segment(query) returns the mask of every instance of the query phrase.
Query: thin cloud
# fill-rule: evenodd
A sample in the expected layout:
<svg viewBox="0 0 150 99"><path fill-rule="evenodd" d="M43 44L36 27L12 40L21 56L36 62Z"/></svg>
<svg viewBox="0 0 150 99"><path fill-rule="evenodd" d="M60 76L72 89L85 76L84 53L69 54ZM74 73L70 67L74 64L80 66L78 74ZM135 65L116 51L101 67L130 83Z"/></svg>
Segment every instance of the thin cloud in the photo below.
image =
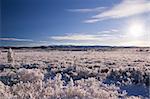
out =
<svg viewBox="0 0 150 99"><path fill-rule="evenodd" d="M140 39L136 39L132 37L129 35L128 35L122 31L117 29L112 29L108 30L100 31L99 32L92 34L94 33L73 33L69 34L69 33L65 35L61 36L52 36L49 38L55 41L59 44L78 45L102 45L100 44L105 45L113 45L111 46L116 45L123 46L127 45L128 46L132 45L137 46L135 45L140 46L149 46L149 43L146 43L150 40Z"/></svg>
<svg viewBox="0 0 150 99"><path fill-rule="evenodd" d="M150 1L146 0L123 0L121 3L116 5L110 9L105 11L93 16L88 20L83 21L86 23L93 23L103 20L112 19L116 19L128 17L135 15L137 15L150 12Z"/></svg>
<svg viewBox="0 0 150 99"><path fill-rule="evenodd" d="M106 30L98 32L98 34L111 34L118 33L120 31L117 29L109 29L111 30Z"/></svg>
<svg viewBox="0 0 150 99"><path fill-rule="evenodd" d="M58 42L58 46L59 44L72 45L111 45L116 44L119 40L117 39L122 39L123 37L123 35L117 34L113 35L115 34L107 34L109 33L105 34L97 34L99 33L91 35L87 34L83 34L80 33L71 35L59 36L53 36L49 38L52 39Z"/></svg>
<svg viewBox="0 0 150 99"><path fill-rule="evenodd" d="M105 7L98 7L94 8L90 8L80 9L69 9L66 11L75 12L79 12L83 13L92 12L100 12L104 10L105 9L107 8Z"/></svg>
<svg viewBox="0 0 150 99"><path fill-rule="evenodd" d="M12 38L0 38L0 41L15 41L28 42L32 42L34 40L28 39L24 39Z"/></svg>
<svg viewBox="0 0 150 99"><path fill-rule="evenodd" d="M49 41L45 41L44 42L43 40L38 42L42 43L47 43Z"/></svg>
<svg viewBox="0 0 150 99"><path fill-rule="evenodd" d="M73 35L59 36L52 36L51 38L55 40L70 40L81 41L85 40L83 41L90 40L97 40L98 39L96 35L87 35L79 34L77 35Z"/></svg>
<svg viewBox="0 0 150 99"><path fill-rule="evenodd" d="M92 35L90 34L80 33L76 34L78 33L74 34L61 36L52 36L49 38L55 40L60 41L68 41L66 40L75 41L99 41L111 39L115 39L119 37L123 37L121 36L123 35L117 34L112 33L115 32L111 30L109 31L102 31ZM116 29L115 33L117 31Z"/></svg>

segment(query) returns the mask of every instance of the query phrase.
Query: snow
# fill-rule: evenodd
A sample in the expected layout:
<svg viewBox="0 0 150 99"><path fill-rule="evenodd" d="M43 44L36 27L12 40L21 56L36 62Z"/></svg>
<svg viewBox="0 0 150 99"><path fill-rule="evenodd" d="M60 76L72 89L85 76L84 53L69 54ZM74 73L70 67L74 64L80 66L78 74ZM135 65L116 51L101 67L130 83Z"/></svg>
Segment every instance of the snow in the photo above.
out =
<svg viewBox="0 0 150 99"><path fill-rule="evenodd" d="M13 56L13 64L8 62L7 52L2 49L1 48L0 65L0 97L3 99L119 99L148 99L150 95L150 65L150 61L148 56L150 53L149 51L143 52L143 50L150 50L150 48L144 48L140 52L138 48L115 48L117 49L103 51L99 50L100 51L56 51L58 50L50 51L40 50L36 51L32 51L27 49L17 50L11 50L11 53L16 53Z"/></svg>

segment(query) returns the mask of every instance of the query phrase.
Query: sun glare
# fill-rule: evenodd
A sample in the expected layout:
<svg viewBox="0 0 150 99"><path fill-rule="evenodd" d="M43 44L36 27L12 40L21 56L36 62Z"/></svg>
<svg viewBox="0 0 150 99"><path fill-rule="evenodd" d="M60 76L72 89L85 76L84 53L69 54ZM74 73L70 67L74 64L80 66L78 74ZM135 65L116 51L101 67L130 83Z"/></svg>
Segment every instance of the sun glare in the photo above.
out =
<svg viewBox="0 0 150 99"><path fill-rule="evenodd" d="M129 28L129 31L130 35L134 37L138 37L142 36L142 35L144 31L143 25L142 25L138 23L136 23L132 24Z"/></svg>
<svg viewBox="0 0 150 99"><path fill-rule="evenodd" d="M146 44L144 42L143 39L144 41L146 34L147 36L146 32L147 34L146 30L147 32L146 27L146 23L144 19L139 18L136 18L128 20L125 29L124 27L125 34L124 35L125 39L124 37L124 43L123 44L128 45L132 45L135 46L133 45L142 46Z"/></svg>
<svg viewBox="0 0 150 99"><path fill-rule="evenodd" d="M134 21L130 22L130 24L128 26L128 31L127 32L128 36L130 36L134 38L141 38L142 34L143 36L145 32L145 27L143 22L139 21Z"/></svg>

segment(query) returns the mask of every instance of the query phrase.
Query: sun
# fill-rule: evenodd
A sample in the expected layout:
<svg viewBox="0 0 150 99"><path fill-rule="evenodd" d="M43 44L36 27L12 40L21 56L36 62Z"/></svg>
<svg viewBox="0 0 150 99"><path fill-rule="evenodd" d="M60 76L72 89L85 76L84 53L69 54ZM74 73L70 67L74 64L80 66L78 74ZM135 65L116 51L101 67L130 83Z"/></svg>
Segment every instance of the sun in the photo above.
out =
<svg viewBox="0 0 150 99"><path fill-rule="evenodd" d="M131 24L131 26L129 28L129 32L131 36L135 37L139 37L143 35L144 31L144 26L143 25L138 23L133 23L135 24Z"/></svg>
<svg viewBox="0 0 150 99"><path fill-rule="evenodd" d="M145 45L145 39L147 35L146 23L144 19L140 18L135 18L133 19L129 19L127 22L127 24L125 24L124 31L125 31L124 38L125 39L123 39L126 45L133 45L140 46Z"/></svg>
<svg viewBox="0 0 150 99"><path fill-rule="evenodd" d="M132 37L133 38L139 38L143 36L145 32L145 26L143 22L139 21L134 21L130 22L130 24L128 26L128 31L127 32L128 36Z"/></svg>

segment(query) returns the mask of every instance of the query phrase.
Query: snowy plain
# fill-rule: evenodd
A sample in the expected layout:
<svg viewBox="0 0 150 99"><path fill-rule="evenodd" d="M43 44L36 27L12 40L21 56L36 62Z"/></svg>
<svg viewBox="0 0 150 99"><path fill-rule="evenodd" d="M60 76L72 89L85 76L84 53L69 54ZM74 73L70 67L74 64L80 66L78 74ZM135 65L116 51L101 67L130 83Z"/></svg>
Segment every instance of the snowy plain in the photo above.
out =
<svg viewBox="0 0 150 99"><path fill-rule="evenodd" d="M13 49L14 59L14 63L8 63L7 54L7 49L1 49L0 62L0 95L1 99L149 99L150 97L150 48L108 48L104 50L99 50L75 51L46 50L40 49L39 50L31 49L18 49L20 50Z"/></svg>

